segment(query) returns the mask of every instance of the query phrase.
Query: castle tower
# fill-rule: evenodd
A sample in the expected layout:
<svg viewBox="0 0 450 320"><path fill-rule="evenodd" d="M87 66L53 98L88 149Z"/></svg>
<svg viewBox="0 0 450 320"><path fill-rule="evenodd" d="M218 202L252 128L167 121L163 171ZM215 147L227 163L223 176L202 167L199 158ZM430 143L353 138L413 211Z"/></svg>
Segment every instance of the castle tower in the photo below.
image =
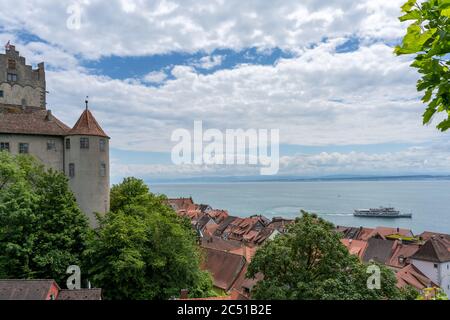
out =
<svg viewBox="0 0 450 320"><path fill-rule="evenodd" d="M0 55L0 107L4 108L13 107L19 107L38 110L42 110L46 108L46 91L45 70L44 63L38 63L37 69L33 69L31 65L27 65L24 57L20 56L18 51L16 51L15 46L8 43L5 47L5 53Z"/></svg>
<svg viewBox="0 0 450 320"><path fill-rule="evenodd" d="M74 126L68 133L65 138L64 144L65 152L65 172L69 179L70 186L77 200L79 207L89 218L91 226L97 227L98 223L94 213L97 212L102 214L109 211L109 198L110 184L109 161L109 138L100 126L88 108L88 103L86 100L86 108Z"/></svg>

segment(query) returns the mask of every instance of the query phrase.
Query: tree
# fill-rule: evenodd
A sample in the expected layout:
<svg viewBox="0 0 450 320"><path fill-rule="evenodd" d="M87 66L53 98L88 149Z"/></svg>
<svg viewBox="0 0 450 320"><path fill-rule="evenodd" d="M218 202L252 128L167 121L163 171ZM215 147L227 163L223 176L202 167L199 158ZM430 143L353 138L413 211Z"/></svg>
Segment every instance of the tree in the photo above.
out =
<svg viewBox="0 0 450 320"><path fill-rule="evenodd" d="M209 274L200 270L201 255L196 243L195 233L192 228L167 205L164 197L152 195L143 181L133 178L127 178L121 184L113 186L111 193L111 206L112 210L100 219L100 225L86 252L86 260L89 267L90 279L94 285L103 288L105 297L109 299L166 299L179 296L181 289L189 289L191 296L200 297L212 295L212 281Z"/></svg>
<svg viewBox="0 0 450 320"><path fill-rule="evenodd" d="M431 288L426 288L424 289L422 294L420 294L417 298L417 300L449 300L448 297L444 291L440 288L434 287L429 287Z"/></svg>
<svg viewBox="0 0 450 320"><path fill-rule="evenodd" d="M61 284L67 276L65 272L67 267L72 264L81 264L82 253L89 231L87 219L77 206L75 199L68 186L67 178L62 173L51 170L46 171L36 160L29 156L13 156L5 152L0 152L0 278L52 278Z"/></svg>
<svg viewBox="0 0 450 320"><path fill-rule="evenodd" d="M263 245L256 253L249 267L247 276L253 278L259 273L263 275L263 280L259 281L252 291L252 297L256 299L400 299L404 296L396 286L396 279L394 273L382 265L376 265L380 271L381 289L368 289L367 282L370 275L367 271L367 266L361 263L356 256L351 255L340 241L340 235L334 231L332 224L316 216L303 212L302 217L297 219L289 228L287 233L279 236Z"/></svg>
<svg viewBox="0 0 450 320"><path fill-rule="evenodd" d="M444 119L437 125L438 130L445 131L450 127L450 74L449 70L450 64L449 58L450 48L450 0L429 0L419 3L414 0L408 0L402 7L402 12L405 14L400 17L400 21L412 21L408 28L401 44L395 48L396 55L409 54L415 54L414 61L411 66L417 68L422 75L421 79L417 82L417 90L425 92L421 100L429 105L423 115L423 124L430 124L434 115L441 112L445 115Z"/></svg>

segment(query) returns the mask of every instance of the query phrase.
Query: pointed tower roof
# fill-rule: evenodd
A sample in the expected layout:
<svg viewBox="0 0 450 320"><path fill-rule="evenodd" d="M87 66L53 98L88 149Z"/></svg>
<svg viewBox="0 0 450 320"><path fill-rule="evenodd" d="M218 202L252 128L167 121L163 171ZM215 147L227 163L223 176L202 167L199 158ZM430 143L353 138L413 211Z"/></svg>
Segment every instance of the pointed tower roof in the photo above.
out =
<svg viewBox="0 0 450 320"><path fill-rule="evenodd" d="M436 237L430 239L410 258L414 259L427 261L441 263L450 261L450 252L446 245L442 242L440 238Z"/></svg>
<svg viewBox="0 0 450 320"><path fill-rule="evenodd" d="M109 138L107 134L103 130L98 123L88 108L86 108L74 126L69 132L68 135L87 135L104 137Z"/></svg>

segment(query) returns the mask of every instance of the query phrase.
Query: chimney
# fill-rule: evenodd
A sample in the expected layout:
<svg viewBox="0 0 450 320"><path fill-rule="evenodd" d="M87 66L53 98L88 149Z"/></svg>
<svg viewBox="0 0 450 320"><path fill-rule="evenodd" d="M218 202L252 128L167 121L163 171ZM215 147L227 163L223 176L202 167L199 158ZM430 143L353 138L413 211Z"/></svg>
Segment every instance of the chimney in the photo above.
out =
<svg viewBox="0 0 450 320"><path fill-rule="evenodd" d="M189 291L188 289L181 289L180 292L180 298L181 300L186 299L188 299L188 295Z"/></svg>
<svg viewBox="0 0 450 320"><path fill-rule="evenodd" d="M45 117L46 121L52 121L53 119L51 110L47 110L46 119Z"/></svg>
<svg viewBox="0 0 450 320"><path fill-rule="evenodd" d="M354 239L349 239L349 244L352 244L352 240Z"/></svg>

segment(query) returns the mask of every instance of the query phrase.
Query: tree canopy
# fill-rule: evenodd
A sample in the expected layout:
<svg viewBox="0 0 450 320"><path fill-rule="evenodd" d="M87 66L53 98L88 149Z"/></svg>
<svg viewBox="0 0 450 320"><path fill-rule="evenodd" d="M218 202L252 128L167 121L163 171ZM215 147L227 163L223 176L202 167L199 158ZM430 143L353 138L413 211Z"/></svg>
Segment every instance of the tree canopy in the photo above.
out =
<svg viewBox="0 0 450 320"><path fill-rule="evenodd" d="M6 152L0 152L0 278L52 278L62 285L67 276L66 271L67 267L72 264L80 265L82 253L89 231L88 223L84 214L79 210L74 197L68 186L67 178L62 173L51 170L46 171L40 164L31 157L22 155L14 156Z"/></svg>
<svg viewBox="0 0 450 320"><path fill-rule="evenodd" d="M396 287L396 279L393 272L381 265L377 265L380 271L380 289L369 289L366 283L371 273L367 273L367 266L360 262L356 256L350 255L347 249L340 241L340 235L334 231L332 224L314 215L303 212L303 215L290 226L286 234L277 236L274 240L268 242L257 251L249 267L247 277L254 277L259 273L263 275L263 280L259 281L252 291L252 297L256 299L291 299L295 300L312 299L401 299L406 296Z"/></svg>
<svg viewBox="0 0 450 320"><path fill-rule="evenodd" d="M90 279L94 285L103 288L105 297L109 299L166 299L179 296L181 289L188 289L192 297L200 297L212 295L212 281L209 273L200 270L201 255L196 243L196 237L189 223L179 216L167 205L165 196L152 195L143 181L135 178L126 178L122 183L114 186L111 191L111 211L100 219L100 226L90 243L86 252L86 262L89 267Z"/></svg>
<svg viewBox="0 0 450 320"><path fill-rule="evenodd" d="M437 128L443 132L450 128L450 74L449 70L450 64L450 0L428 0L423 2L419 2L415 0L409 0L401 7L404 14L400 17L400 21L411 21L406 33L401 44L395 48L395 53L399 55L408 54L415 54L414 61L411 66L418 69L421 77L417 84L417 90L425 92L421 100L429 105L423 115L423 124L429 124L434 116L439 113L444 114L444 119L438 123Z"/></svg>

